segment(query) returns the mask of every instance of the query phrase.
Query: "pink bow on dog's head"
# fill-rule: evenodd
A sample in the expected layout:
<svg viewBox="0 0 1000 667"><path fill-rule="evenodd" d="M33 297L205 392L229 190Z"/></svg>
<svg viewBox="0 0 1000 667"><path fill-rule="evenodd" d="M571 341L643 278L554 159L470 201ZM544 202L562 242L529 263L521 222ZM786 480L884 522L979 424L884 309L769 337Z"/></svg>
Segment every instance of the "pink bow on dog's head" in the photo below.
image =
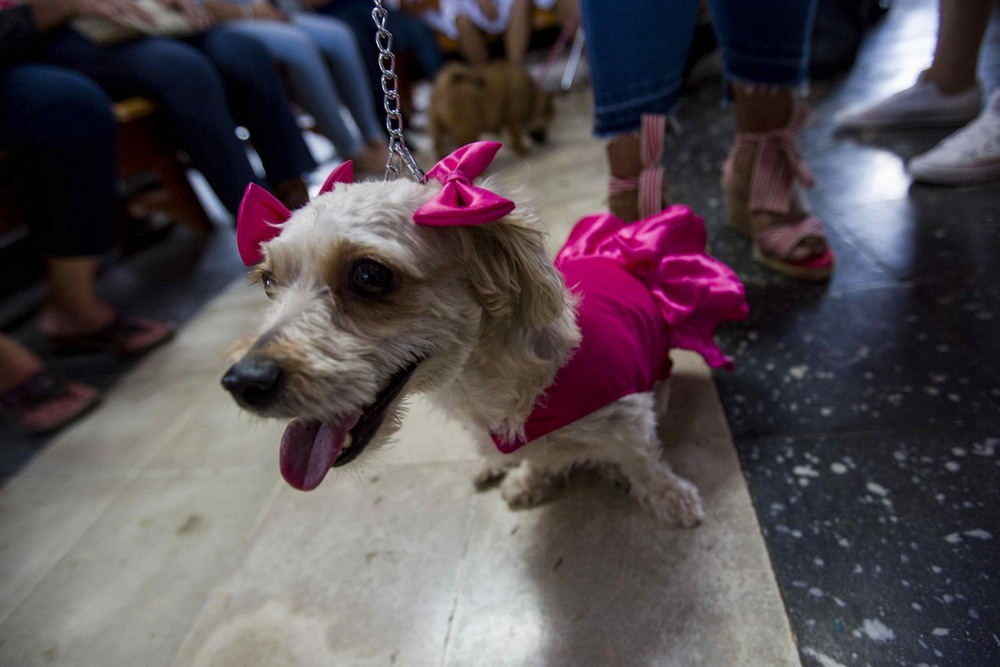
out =
<svg viewBox="0 0 1000 667"><path fill-rule="evenodd" d="M416 224L434 226L480 225L498 220L516 208L513 202L472 183L490 164L502 145L496 142L481 141L466 145L441 160L428 174L443 183L442 190L416 211L413 219ZM280 233L282 225L292 214L278 199L259 186L251 183L245 192L237 217L237 243L240 256L246 266L251 266L263 260L261 245L271 240ZM333 171L319 190L319 194L330 192L336 184L353 182L353 164L348 160Z"/></svg>
<svg viewBox="0 0 1000 667"><path fill-rule="evenodd" d="M240 257L246 266L251 266L263 260L261 245L276 237L280 232L280 225L290 217L291 213L279 200L264 189L251 183L246 190L237 215L237 244ZM333 170L320 189L318 194L324 194L333 190L337 183L353 183L353 164L348 160Z"/></svg>
<svg viewBox="0 0 1000 667"><path fill-rule="evenodd" d="M498 220L516 208L513 202L483 188L472 185L473 180L487 168L502 145L496 142L481 141L466 145L441 160L428 172L428 176L436 178L443 184L442 190L417 210L414 216L414 223L429 226L445 226L478 225Z"/></svg>

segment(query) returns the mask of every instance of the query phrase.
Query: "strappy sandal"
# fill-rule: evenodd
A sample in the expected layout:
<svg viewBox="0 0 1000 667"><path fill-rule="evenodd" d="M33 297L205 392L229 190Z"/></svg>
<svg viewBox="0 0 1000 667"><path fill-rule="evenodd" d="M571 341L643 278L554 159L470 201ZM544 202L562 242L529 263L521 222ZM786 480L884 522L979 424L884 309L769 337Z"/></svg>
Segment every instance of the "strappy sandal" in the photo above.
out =
<svg viewBox="0 0 1000 667"><path fill-rule="evenodd" d="M50 336L49 341L54 354L72 354L105 352L124 357L130 357L144 354L170 340L176 334L172 326L163 323L147 320L116 315L109 325L99 331L89 334L70 336Z"/></svg>
<svg viewBox="0 0 1000 667"><path fill-rule="evenodd" d="M40 434L50 432L67 425L90 411L100 400L100 395L96 389L82 384L68 382L47 371L41 371L14 387L0 394L0 411L29 431Z"/></svg>
<svg viewBox="0 0 1000 667"><path fill-rule="evenodd" d="M827 241L823 220L809 213L798 191L800 185L811 187L815 180L800 154L794 135L804 122L807 115L806 107L799 107L787 127L760 133L738 133L733 147L724 165L722 183L726 198L728 222L733 229L752 238L754 260L775 272L795 279L819 282L829 280L835 263L835 257ZM802 257L796 257L798 250L811 244L822 248Z"/></svg>
<svg viewBox="0 0 1000 667"><path fill-rule="evenodd" d="M643 114L641 118L641 126L639 138L641 172L637 177L625 178L611 176L609 180L609 210L617 217L627 222L650 217L670 205L668 187L662 162L667 124L667 117L661 114ZM630 213L637 205L638 217L634 218Z"/></svg>

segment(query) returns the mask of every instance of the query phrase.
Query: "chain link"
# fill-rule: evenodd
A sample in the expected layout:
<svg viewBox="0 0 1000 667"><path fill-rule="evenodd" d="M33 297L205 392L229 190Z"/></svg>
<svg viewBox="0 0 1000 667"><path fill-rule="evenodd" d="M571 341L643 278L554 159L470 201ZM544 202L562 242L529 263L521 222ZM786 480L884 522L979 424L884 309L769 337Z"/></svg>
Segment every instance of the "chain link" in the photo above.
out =
<svg viewBox="0 0 1000 667"><path fill-rule="evenodd" d="M388 12L383 6L381 0L374 0L374 6L371 15L376 27L376 45L379 53L378 62L381 73L381 85L384 96L384 107L386 114L385 124L389 136L388 155L385 167L384 180L391 180L399 177L401 164L405 166L413 178L422 183L427 181L426 174L422 171L406 146L403 131L403 117L400 108L400 97L398 93L398 78L395 72L395 57L392 51L392 36L386 27Z"/></svg>

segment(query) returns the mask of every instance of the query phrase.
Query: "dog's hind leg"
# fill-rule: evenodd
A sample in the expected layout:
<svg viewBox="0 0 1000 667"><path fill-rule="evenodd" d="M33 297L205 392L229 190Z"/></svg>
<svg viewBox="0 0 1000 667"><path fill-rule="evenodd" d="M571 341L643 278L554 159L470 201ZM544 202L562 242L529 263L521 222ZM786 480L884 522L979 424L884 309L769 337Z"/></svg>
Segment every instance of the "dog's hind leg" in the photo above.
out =
<svg viewBox="0 0 1000 667"><path fill-rule="evenodd" d="M445 124L437 114L432 110L428 118L428 128L432 139L432 143L434 152L439 159L447 155L449 146L448 141L448 130Z"/></svg>
<svg viewBox="0 0 1000 667"><path fill-rule="evenodd" d="M512 149L520 156L526 155L529 151L522 134L520 123L515 121L511 121L505 124L506 132L510 139Z"/></svg>

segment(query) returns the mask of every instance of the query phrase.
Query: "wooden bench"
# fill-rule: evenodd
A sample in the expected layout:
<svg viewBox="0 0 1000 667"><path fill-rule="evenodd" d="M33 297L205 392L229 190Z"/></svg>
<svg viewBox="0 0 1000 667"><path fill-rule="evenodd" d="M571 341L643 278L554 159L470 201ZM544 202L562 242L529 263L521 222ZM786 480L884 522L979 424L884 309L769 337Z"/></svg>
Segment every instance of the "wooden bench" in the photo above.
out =
<svg viewBox="0 0 1000 667"><path fill-rule="evenodd" d="M154 102L144 98L131 98L115 104L114 111L119 124L118 151L118 169L120 178L127 180L140 174L152 172L162 186L162 190L144 195L143 205L154 210L161 211L179 222L199 231L206 231L212 227L212 223L187 178L188 166L175 147L163 139L167 134L163 125L163 120Z"/></svg>

